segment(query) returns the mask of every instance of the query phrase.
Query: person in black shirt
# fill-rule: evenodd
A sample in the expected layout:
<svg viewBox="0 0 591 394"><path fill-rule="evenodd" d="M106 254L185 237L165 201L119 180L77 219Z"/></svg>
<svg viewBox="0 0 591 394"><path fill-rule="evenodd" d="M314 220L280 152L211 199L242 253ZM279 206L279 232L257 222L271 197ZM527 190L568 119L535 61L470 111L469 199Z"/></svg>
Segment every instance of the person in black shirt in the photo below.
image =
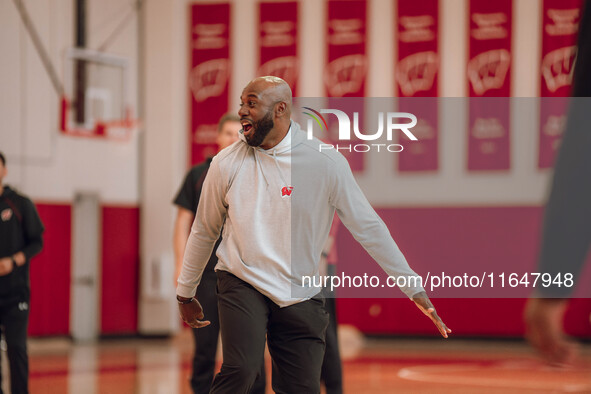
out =
<svg viewBox="0 0 591 394"><path fill-rule="evenodd" d="M217 311L217 304L216 285L217 279L214 269L217 262L216 251L221 239L217 242L203 274L203 278L197 290L201 304L208 310L208 317L211 322L211 326L201 330L192 328L195 344L191 385L194 393L209 393L214 374L215 363L219 332L219 319ZM183 183L175 198L174 203L178 209L175 223L173 240L175 260L175 280L179 276L183 261L183 256L188 235L196 213L202 186L208 171L212 158L208 158L206 161L193 167L187 174ZM217 142L220 151L238 140L238 132L241 128L238 115L228 114L221 118L218 124L218 131ZM262 365L260 374L253 388L250 393L264 393L266 384L264 365Z"/></svg>
<svg viewBox="0 0 591 394"><path fill-rule="evenodd" d="M3 180L7 173L5 156L0 152L0 328L6 341L8 358L10 367L11 394L28 394L28 375L27 334L30 295L29 266L30 259L41 251L43 244L42 235L44 228L35 207L29 198L25 197L9 187L3 185ZM0 388L2 379L0 371Z"/></svg>
<svg viewBox="0 0 591 394"><path fill-rule="evenodd" d="M577 283L577 279L583 271L591 244L591 135L589 128L591 123L591 73L591 1L583 2L583 12L579 28L577 54L574 66L571 99L566 126L554 168L554 174L550 194L545 211L538 265L538 272L556 278L568 273L573 275L572 286L562 285L553 280L549 286L538 286L534 297L528 300L524 312L527 339L551 364L571 364L577 360L578 346L566 336L563 325L565 312Z"/></svg>

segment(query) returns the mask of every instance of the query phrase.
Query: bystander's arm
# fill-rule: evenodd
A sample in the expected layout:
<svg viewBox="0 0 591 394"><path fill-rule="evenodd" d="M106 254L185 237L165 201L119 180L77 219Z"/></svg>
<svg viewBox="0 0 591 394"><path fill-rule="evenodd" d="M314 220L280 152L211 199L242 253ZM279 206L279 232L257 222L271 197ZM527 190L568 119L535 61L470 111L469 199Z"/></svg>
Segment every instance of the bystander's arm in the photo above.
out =
<svg viewBox="0 0 591 394"><path fill-rule="evenodd" d="M22 250L12 255L15 259L18 266L23 265L33 257L40 253L43 247L43 240L42 235L44 228L37 211L33 203L27 199L24 205L22 215L23 213L23 218L24 236L26 243Z"/></svg>
<svg viewBox="0 0 591 394"><path fill-rule="evenodd" d="M173 239L173 247L175 266L174 282L176 284L182 268L184 254L187 241L194 218L194 213L185 208L179 206L177 210L177 215L174 228Z"/></svg>

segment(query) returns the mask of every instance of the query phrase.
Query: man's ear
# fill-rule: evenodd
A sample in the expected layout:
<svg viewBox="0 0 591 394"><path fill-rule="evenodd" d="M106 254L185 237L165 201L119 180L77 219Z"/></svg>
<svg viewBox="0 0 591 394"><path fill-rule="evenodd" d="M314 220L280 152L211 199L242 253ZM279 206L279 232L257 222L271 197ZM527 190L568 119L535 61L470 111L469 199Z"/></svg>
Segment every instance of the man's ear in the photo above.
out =
<svg viewBox="0 0 591 394"><path fill-rule="evenodd" d="M287 106L285 102L279 102L275 109L275 113L276 117L282 117L285 115L287 108Z"/></svg>

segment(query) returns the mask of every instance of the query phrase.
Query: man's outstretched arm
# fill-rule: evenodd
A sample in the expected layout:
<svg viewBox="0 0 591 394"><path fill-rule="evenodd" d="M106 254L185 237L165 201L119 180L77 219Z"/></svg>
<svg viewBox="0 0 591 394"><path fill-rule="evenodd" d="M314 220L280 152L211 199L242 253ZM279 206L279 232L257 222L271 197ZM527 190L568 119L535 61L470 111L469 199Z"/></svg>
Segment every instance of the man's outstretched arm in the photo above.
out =
<svg viewBox="0 0 591 394"><path fill-rule="evenodd" d="M333 171L333 180L331 201L337 210L339 217L355 238L384 270L389 275L393 277L403 276L409 279L405 281L409 286L400 288L417 306L425 315L431 319L443 337L447 338L451 331L438 315L423 287L417 283L418 275L411 269L404 256L393 239L387 227L371 206L357 184L345 158L341 156L342 160L336 163L335 171Z"/></svg>
<svg viewBox="0 0 591 394"><path fill-rule="evenodd" d="M182 268L184 252L186 247L187 239L190 233L190 230L195 217L194 213L184 207L178 206L177 209L177 216L175 221L173 237L173 249L175 265L174 280L176 284Z"/></svg>

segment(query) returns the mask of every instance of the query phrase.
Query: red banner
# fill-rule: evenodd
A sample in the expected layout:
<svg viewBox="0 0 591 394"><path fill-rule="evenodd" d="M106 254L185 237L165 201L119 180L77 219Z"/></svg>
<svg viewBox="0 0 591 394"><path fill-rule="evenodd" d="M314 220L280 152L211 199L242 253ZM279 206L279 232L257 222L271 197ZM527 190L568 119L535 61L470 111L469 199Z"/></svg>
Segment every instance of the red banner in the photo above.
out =
<svg viewBox="0 0 591 394"><path fill-rule="evenodd" d="M542 32L541 77L540 97L556 97L556 99L542 99L540 107L539 154L538 168L548 168L552 167L566 121L566 107L570 93L573 67L576 50L576 40L581 14L582 0L544 0L543 5Z"/></svg>
<svg viewBox="0 0 591 394"><path fill-rule="evenodd" d="M324 81L328 97L364 97L367 71L367 60L366 47L367 35L366 30L367 18L367 7L366 0L332 0L328 2L327 45L328 62L324 71ZM348 160L352 170L358 172L363 170L363 154L344 149L340 151ZM352 118L354 112L363 113L363 108L340 108ZM329 128L331 135L337 135L336 124L332 124L333 119L329 116ZM364 124L364 120L359 118L359 124ZM335 139L335 146L339 141Z"/></svg>
<svg viewBox="0 0 591 394"><path fill-rule="evenodd" d="M227 112L229 99L229 86L230 64L229 54L230 20L230 6L227 2L213 4L191 4L190 9L190 66L189 85L191 90L190 101L190 112L189 127L191 152L190 161L191 165L198 163L217 152L217 123L221 116Z"/></svg>
<svg viewBox="0 0 591 394"><path fill-rule="evenodd" d="M398 0L397 5L397 14L396 33L398 53L397 53L395 78L399 97L438 97L438 72L439 68L438 41L438 0L425 0L418 2L414 0ZM400 172L429 171L434 171L438 169L438 149L437 126L438 121L437 100L400 100L400 111L409 112L417 116L417 124L413 129L413 133L419 140L411 141L406 136L402 136L405 149L398 156L398 168Z"/></svg>
<svg viewBox="0 0 591 394"><path fill-rule="evenodd" d="M470 100L470 109L468 139L468 169L472 171L487 170L506 170L510 168L509 99L511 92L511 42L512 0L485 1L477 0L470 0L468 16L469 20L469 60L467 66L467 73L470 97L501 97L507 99L497 100Z"/></svg>
<svg viewBox="0 0 591 394"><path fill-rule="evenodd" d="M366 29L366 0L336 0L328 2L328 63L324 73L325 84L329 97L364 97L367 68L366 43L367 38Z"/></svg>
<svg viewBox="0 0 591 394"><path fill-rule="evenodd" d="M259 67L257 73L258 76L272 75L282 78L290 85L293 95L297 96L296 88L299 71L299 67L297 53L297 26L298 2L276 2L272 3L264 2L260 3L259 8L259 35L258 39L259 47Z"/></svg>

